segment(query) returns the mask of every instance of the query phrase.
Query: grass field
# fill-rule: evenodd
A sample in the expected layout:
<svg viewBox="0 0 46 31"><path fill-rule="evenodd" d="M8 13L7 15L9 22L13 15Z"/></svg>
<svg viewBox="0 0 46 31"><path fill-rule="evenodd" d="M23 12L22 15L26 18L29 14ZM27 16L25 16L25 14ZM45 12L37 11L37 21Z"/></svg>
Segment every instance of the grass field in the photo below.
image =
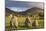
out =
<svg viewBox="0 0 46 31"><path fill-rule="evenodd" d="M36 25L37 28L33 27L35 26L30 26L27 28L28 27L24 26L24 23L26 19L26 17L18 17L18 20L19 26L17 27L17 31L18 30L30 29L37 29L44 28L44 20L42 19L41 21L40 19L38 20L37 21L39 25ZM5 18L5 25L6 31L10 31L10 18L11 17L7 16ZM32 21L32 20L35 18L31 17L30 18L31 23ZM15 29L16 31L16 28L14 28ZM37 24L37 23L36 22L36 24Z"/></svg>

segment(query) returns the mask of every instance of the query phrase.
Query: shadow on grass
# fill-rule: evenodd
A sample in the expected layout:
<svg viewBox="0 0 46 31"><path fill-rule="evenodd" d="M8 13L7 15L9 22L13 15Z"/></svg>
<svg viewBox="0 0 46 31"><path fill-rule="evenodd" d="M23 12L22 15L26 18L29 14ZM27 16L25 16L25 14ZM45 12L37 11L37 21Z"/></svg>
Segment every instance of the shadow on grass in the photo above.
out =
<svg viewBox="0 0 46 31"><path fill-rule="evenodd" d="M10 26L6 26L5 29L5 31L16 30L23 30L34 29L41 29L45 27L39 28L38 28L31 26L25 27L27 26L19 26L16 28L14 27L13 29L9 29L12 28Z"/></svg>

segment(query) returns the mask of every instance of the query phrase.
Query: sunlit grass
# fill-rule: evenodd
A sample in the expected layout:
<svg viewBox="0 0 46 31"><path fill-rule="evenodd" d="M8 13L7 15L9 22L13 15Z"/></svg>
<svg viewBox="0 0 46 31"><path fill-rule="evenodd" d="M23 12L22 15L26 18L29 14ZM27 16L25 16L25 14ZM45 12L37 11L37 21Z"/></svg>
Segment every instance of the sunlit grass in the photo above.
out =
<svg viewBox="0 0 46 31"><path fill-rule="evenodd" d="M26 17L18 17L18 19L19 25L17 29L22 30L20 29L32 29L33 26L29 26L28 28L25 26L24 27L24 23L26 19ZM9 31L10 31L10 17L8 16L6 16L5 21L6 26L5 24L6 27L6 30ZM38 19L40 20L36 20L38 21L38 25L35 27L39 29L40 28L44 28L44 22L42 18L42 20ZM30 18L31 23L32 21L32 20L35 18L31 17ZM16 29L16 28L15 27L15 29Z"/></svg>

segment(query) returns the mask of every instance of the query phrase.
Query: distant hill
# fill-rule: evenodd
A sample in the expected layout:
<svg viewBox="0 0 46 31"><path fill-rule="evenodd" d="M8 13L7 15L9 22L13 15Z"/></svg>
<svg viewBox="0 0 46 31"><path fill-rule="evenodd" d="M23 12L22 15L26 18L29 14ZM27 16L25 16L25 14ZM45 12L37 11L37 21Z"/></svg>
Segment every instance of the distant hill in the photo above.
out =
<svg viewBox="0 0 46 31"><path fill-rule="evenodd" d="M25 11L21 12L16 12L11 10L7 8L5 8L5 11L6 15L14 14L17 15L27 16L30 15L35 15L39 13L44 13L44 9L39 8L35 7L31 8Z"/></svg>

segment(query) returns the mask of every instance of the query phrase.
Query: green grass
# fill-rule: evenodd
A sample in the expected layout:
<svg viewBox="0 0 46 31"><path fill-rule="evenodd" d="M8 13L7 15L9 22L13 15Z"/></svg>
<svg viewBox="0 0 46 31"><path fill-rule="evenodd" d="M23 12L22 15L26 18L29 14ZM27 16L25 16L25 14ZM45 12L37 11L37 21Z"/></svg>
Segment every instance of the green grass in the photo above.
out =
<svg viewBox="0 0 46 31"><path fill-rule="evenodd" d="M22 24L25 22L26 18L24 17L18 17L19 19L18 18L19 25L17 29L21 30L24 29L32 29L33 26L29 26L28 28ZM11 17L7 16L5 18L5 25L6 31L10 31L10 18ZM39 28L37 29L44 28L44 21L39 19L40 20L37 20L39 24L39 25L35 27ZM33 18L34 17L31 18L30 16L31 22ZM15 29L16 29L16 28L15 27Z"/></svg>

